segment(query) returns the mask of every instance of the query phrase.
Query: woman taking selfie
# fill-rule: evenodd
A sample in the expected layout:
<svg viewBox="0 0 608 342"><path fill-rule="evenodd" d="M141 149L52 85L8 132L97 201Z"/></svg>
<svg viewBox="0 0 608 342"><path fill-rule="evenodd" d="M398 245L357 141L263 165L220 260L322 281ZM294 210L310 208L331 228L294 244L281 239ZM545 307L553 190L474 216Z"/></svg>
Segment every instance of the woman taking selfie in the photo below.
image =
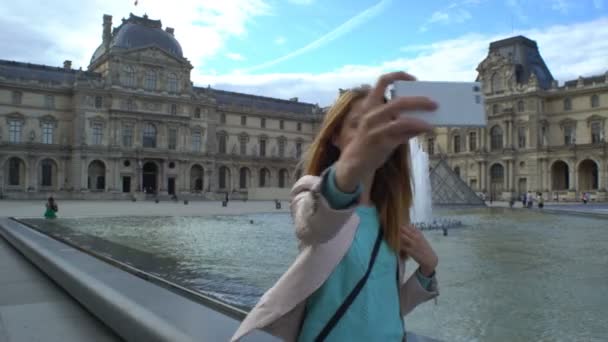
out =
<svg viewBox="0 0 608 342"><path fill-rule="evenodd" d="M327 113L321 128L307 152L304 161L305 174L292 188L291 210L300 251L294 262L273 287L266 292L242 323L232 340L236 341L255 329L261 329L287 341L401 341L405 339L405 329L402 318L419 304L438 296L435 274L438 258L422 233L409 224L409 210L412 200L407 140L432 128L423 120L398 115L405 110L436 110L436 104L426 97L404 97L386 101L384 95L388 86L397 80L414 81L414 77L402 72L384 74L374 87L349 90L343 93ZM421 266L404 282L405 261L409 256Z"/></svg>

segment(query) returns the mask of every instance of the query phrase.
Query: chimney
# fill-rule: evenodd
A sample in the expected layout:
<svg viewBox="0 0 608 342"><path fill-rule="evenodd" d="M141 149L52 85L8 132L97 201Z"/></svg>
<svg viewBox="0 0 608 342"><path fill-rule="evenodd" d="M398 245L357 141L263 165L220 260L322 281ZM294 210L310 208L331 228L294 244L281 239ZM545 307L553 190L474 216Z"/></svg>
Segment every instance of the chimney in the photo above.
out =
<svg viewBox="0 0 608 342"><path fill-rule="evenodd" d="M63 65L64 69L69 70L71 69L72 65L72 61L68 60L65 60L63 63Z"/></svg>
<svg viewBox="0 0 608 342"><path fill-rule="evenodd" d="M294 98L290 98L290 101L294 102L298 102L299 101L298 97L292 97Z"/></svg>
<svg viewBox="0 0 608 342"><path fill-rule="evenodd" d="M174 34L174 28L170 27L166 27L165 31L171 35L173 36Z"/></svg>
<svg viewBox="0 0 608 342"><path fill-rule="evenodd" d="M109 46L111 38L112 16L110 15L104 14L103 17L103 30L102 41L107 50L108 47L109 49Z"/></svg>

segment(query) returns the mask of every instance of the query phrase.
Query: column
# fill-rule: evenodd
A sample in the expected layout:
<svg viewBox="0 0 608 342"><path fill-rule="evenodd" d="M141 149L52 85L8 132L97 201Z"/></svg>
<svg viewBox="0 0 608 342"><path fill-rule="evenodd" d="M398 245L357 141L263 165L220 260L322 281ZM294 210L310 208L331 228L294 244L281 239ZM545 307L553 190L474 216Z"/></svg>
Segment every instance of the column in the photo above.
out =
<svg viewBox="0 0 608 342"><path fill-rule="evenodd" d="M238 174L239 176L238 169L238 165L234 165L230 168L231 176L231 186L230 191L232 191L234 189L238 189L238 178L239 180Z"/></svg>
<svg viewBox="0 0 608 342"><path fill-rule="evenodd" d="M482 190L484 187L482 181L482 175L481 177L482 169L481 162L477 162L478 165L477 166L478 171L477 174L477 178L478 190Z"/></svg>
<svg viewBox="0 0 608 342"><path fill-rule="evenodd" d="M505 192L509 190L509 186L510 170L510 161L508 160L507 159L506 164L505 173L503 183L503 188Z"/></svg>
<svg viewBox="0 0 608 342"><path fill-rule="evenodd" d="M538 160L538 164L537 185L537 189L542 192L544 188L544 184L546 176L546 172L545 168L544 159L540 158Z"/></svg>
<svg viewBox="0 0 608 342"><path fill-rule="evenodd" d="M114 159L113 173L114 171L114 183L113 181L114 187L114 191L119 192L123 191L122 190L121 178L119 172L120 164L120 160L121 159L118 158Z"/></svg>
<svg viewBox="0 0 608 342"><path fill-rule="evenodd" d="M576 191L577 188L575 183L576 181L575 162L575 161L572 157L568 166L569 168L569 191Z"/></svg>
<svg viewBox="0 0 608 342"><path fill-rule="evenodd" d="M55 187L55 189L59 191L64 189L65 188L64 183L65 175L64 177L66 165L64 156L58 159L59 160L59 164L57 166L55 178L56 182Z"/></svg>
<svg viewBox="0 0 608 342"><path fill-rule="evenodd" d="M88 191L89 190L87 184L88 186L88 162L89 162L86 156L81 156L80 171L81 176L82 175L80 188ZM92 179L91 182L93 181Z"/></svg>
<svg viewBox="0 0 608 342"><path fill-rule="evenodd" d="M26 172L26 181L25 188L27 192L32 191L37 191L38 187L38 183L37 179L38 169L36 162L35 156L30 156L26 161L27 165L25 172Z"/></svg>
<svg viewBox="0 0 608 342"><path fill-rule="evenodd" d="M143 182L143 162L139 159L137 160L136 173L136 177L135 175L136 181L136 190L137 192L141 192L143 189L142 190Z"/></svg>
<svg viewBox="0 0 608 342"><path fill-rule="evenodd" d="M180 161L179 164L180 170L181 170L179 174L180 179L178 180L180 191L181 192L189 192L190 190L190 176L189 172L188 163L184 161ZM204 173L203 175L203 180L204 178Z"/></svg>
<svg viewBox="0 0 608 342"><path fill-rule="evenodd" d="M210 166L209 169L205 169L206 180L205 178L204 183L205 185L206 183L206 191L210 192L214 192L216 189L216 182L213 178L213 166Z"/></svg>
<svg viewBox="0 0 608 342"><path fill-rule="evenodd" d="M164 160L161 160L160 163L159 178L160 176L159 188L159 192L163 193L161 194L166 194L167 190L167 179L166 174L167 174L166 170L167 164Z"/></svg>

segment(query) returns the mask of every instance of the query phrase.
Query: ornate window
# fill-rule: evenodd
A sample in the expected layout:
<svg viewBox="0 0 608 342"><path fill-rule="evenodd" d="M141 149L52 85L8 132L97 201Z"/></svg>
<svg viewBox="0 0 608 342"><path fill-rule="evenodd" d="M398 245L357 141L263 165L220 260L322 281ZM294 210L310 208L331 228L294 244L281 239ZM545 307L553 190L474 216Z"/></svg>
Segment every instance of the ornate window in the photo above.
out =
<svg viewBox="0 0 608 342"><path fill-rule="evenodd" d="M92 145L101 145L103 140L103 123L99 122L94 122L91 124L92 130Z"/></svg>
<svg viewBox="0 0 608 342"><path fill-rule="evenodd" d="M600 143L603 137L602 138L601 126L601 122L592 122L591 125L591 138L593 144L598 143Z"/></svg>
<svg viewBox="0 0 608 342"><path fill-rule="evenodd" d="M563 100L563 107L565 111L568 111L572 109L572 102L571 98L568 97Z"/></svg>
<svg viewBox="0 0 608 342"><path fill-rule="evenodd" d="M20 143L22 140L22 135L23 121L19 120L10 120L9 123L9 142L12 143Z"/></svg>
<svg viewBox="0 0 608 342"><path fill-rule="evenodd" d="M227 136L226 132L220 132L217 134L218 142L218 153L223 154L228 153L226 152L227 148Z"/></svg>
<svg viewBox="0 0 608 342"><path fill-rule="evenodd" d="M492 114L497 114L499 113L499 109L500 109L498 104L493 104L492 107Z"/></svg>
<svg viewBox="0 0 608 342"><path fill-rule="evenodd" d="M501 76L500 76L498 72L496 72L491 76L491 80L492 90L494 93L499 93L503 91L503 80Z"/></svg>
<svg viewBox="0 0 608 342"><path fill-rule="evenodd" d="M176 74L172 73L169 73L167 79L167 83L168 91L172 93L176 93L178 90L178 80Z"/></svg>
<svg viewBox="0 0 608 342"><path fill-rule="evenodd" d="M297 141L296 144L296 158L300 158L302 154L302 143L301 141Z"/></svg>
<svg viewBox="0 0 608 342"><path fill-rule="evenodd" d="M591 105L592 108L596 108L599 107L599 96L597 94L593 94L590 99Z"/></svg>
<svg viewBox="0 0 608 342"><path fill-rule="evenodd" d="M518 129L518 148L526 148L526 130L525 126L519 126Z"/></svg>
<svg viewBox="0 0 608 342"><path fill-rule="evenodd" d="M265 137L261 137L259 141L260 147L260 156L265 157L266 155L266 145L267 139Z"/></svg>
<svg viewBox="0 0 608 342"><path fill-rule="evenodd" d="M155 90L156 88L157 76L155 71L151 70L147 70L145 74L145 80L144 84L146 89L149 90Z"/></svg>
<svg viewBox="0 0 608 342"><path fill-rule="evenodd" d="M55 108L55 99L53 95L46 95L45 98L45 107L51 109Z"/></svg>
<svg viewBox="0 0 608 342"><path fill-rule="evenodd" d="M100 109L98 108L102 108L103 101L103 97L101 96L96 96L95 99L95 108Z"/></svg>
<svg viewBox="0 0 608 342"><path fill-rule="evenodd" d="M200 131L194 131L192 134L192 150L195 152L200 152L202 144L202 136Z"/></svg>
<svg viewBox="0 0 608 342"><path fill-rule="evenodd" d="M244 126L247 124L247 117L245 116L241 116L241 125Z"/></svg>
<svg viewBox="0 0 608 342"><path fill-rule="evenodd" d="M524 112L525 108L524 102L523 100L519 100L517 103L517 111L520 112Z"/></svg>
<svg viewBox="0 0 608 342"><path fill-rule="evenodd" d="M266 120L265 118L261 118L260 124L261 128L266 128Z"/></svg>
<svg viewBox="0 0 608 342"><path fill-rule="evenodd" d="M13 91L12 94L12 104L14 105L18 105L22 104L22 101L23 93L19 91Z"/></svg>
<svg viewBox="0 0 608 342"><path fill-rule="evenodd" d="M571 145L575 144L575 129L573 125L566 125L563 127L564 131L564 144L567 145Z"/></svg>
<svg viewBox="0 0 608 342"><path fill-rule="evenodd" d="M281 137L278 139L279 151L279 157L284 159L285 153L286 137Z"/></svg>
<svg viewBox="0 0 608 342"><path fill-rule="evenodd" d="M42 143L45 144L53 144L53 140L54 130L55 124L52 122L45 122L43 123L42 124Z"/></svg>
<svg viewBox="0 0 608 342"><path fill-rule="evenodd" d="M247 147L247 143L249 139L248 135L246 133L242 133L239 137L240 149L240 154L242 155L246 155L247 153L246 151Z"/></svg>
<svg viewBox="0 0 608 342"><path fill-rule="evenodd" d="M123 146L126 147L132 147L133 141L133 126L129 124L126 124L122 126L122 138Z"/></svg>
<svg viewBox="0 0 608 342"><path fill-rule="evenodd" d="M279 123L279 127L280 129L284 129L284 120L280 120Z"/></svg>
<svg viewBox="0 0 608 342"><path fill-rule="evenodd" d="M472 152L477 150L477 136L476 132L469 132L469 150Z"/></svg>
<svg viewBox="0 0 608 342"><path fill-rule="evenodd" d="M501 127L497 125L490 130L491 140L491 150L495 151L496 150L501 150L503 147L503 131Z"/></svg>
<svg viewBox="0 0 608 342"><path fill-rule="evenodd" d="M460 135L454 135L453 138L453 149L454 153L460 153L461 151L461 142Z"/></svg>
<svg viewBox="0 0 608 342"><path fill-rule="evenodd" d="M156 141L157 131L156 127L152 124L150 123L146 123L144 127L143 134L143 147L148 148L155 148L156 146Z"/></svg>
<svg viewBox="0 0 608 342"><path fill-rule="evenodd" d="M170 107L170 114L175 115L177 114L177 105L175 104L171 104Z"/></svg>
<svg viewBox="0 0 608 342"><path fill-rule="evenodd" d="M123 86L128 87L135 87L136 85L136 79L134 67L126 65L123 67L122 78L122 82Z"/></svg>
<svg viewBox="0 0 608 342"><path fill-rule="evenodd" d="M177 144L177 129L175 128L169 128L168 133L168 149L171 150L176 150Z"/></svg>
<svg viewBox="0 0 608 342"><path fill-rule="evenodd" d="M297 131L301 131L302 129L302 125L299 121L297 124Z"/></svg>

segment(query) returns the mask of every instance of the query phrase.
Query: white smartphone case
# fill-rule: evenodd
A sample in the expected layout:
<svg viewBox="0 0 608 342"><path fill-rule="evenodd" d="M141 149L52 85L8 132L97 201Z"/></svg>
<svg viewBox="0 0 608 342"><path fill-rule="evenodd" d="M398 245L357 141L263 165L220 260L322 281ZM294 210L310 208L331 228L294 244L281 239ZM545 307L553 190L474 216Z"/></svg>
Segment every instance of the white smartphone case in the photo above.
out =
<svg viewBox="0 0 608 342"><path fill-rule="evenodd" d="M435 112L421 111L412 111L404 112L403 115L417 117L425 121L434 126L442 126L446 127L455 126L475 126L477 127L486 126L487 122L485 111L484 98L482 88L480 82L443 82L421 81L398 81L393 84L394 88L391 91L391 98L410 96L425 96L438 103L438 108Z"/></svg>

